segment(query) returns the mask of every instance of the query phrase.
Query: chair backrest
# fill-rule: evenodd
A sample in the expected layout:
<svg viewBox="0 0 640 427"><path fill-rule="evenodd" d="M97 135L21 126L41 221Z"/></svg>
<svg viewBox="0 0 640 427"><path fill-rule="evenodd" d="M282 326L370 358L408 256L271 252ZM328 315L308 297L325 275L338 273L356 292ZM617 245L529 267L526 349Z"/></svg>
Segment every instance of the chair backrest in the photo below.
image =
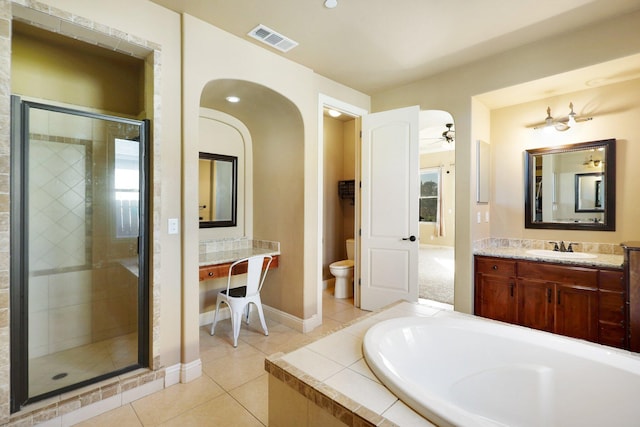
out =
<svg viewBox="0 0 640 427"><path fill-rule="evenodd" d="M228 288L229 286L233 268L237 265L245 262L248 264L247 269L247 280L246 284L247 288L247 296L253 295L260 292L273 258L271 255L256 255L254 256L236 261L230 266L228 282ZM264 269L264 273L262 272L265 259L269 259Z"/></svg>

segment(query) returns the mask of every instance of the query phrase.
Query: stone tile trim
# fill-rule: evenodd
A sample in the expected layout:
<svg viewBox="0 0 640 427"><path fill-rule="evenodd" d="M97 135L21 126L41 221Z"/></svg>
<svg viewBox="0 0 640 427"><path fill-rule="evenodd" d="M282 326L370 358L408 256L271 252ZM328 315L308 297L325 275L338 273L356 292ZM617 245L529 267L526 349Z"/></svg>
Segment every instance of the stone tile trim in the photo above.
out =
<svg viewBox="0 0 640 427"><path fill-rule="evenodd" d="M549 242L554 240L525 239L509 238L492 238L478 240L473 242L473 250L492 248L542 249L552 250L555 247ZM624 248L619 244L587 242L574 242L569 240L565 240L565 244L572 243L575 250L579 252L583 252L612 255L624 255Z"/></svg>
<svg viewBox="0 0 640 427"><path fill-rule="evenodd" d="M45 29L52 32L61 34L76 38L87 43L118 51L118 52L136 57L143 58L153 51L160 50L160 45L114 28L106 26L77 15L64 11L52 6L33 0L10 0L14 4L24 8L24 12L17 9L14 12L14 18L33 26ZM62 21L71 23L80 29L75 30L61 24ZM60 19L55 27L50 26L51 20L46 16Z"/></svg>
<svg viewBox="0 0 640 427"><path fill-rule="evenodd" d="M284 361L279 359L273 360L265 359L265 370L271 375L285 384L328 413L348 426L362 426L372 427L383 425L384 418L363 407L349 398L327 386L322 382L306 374Z"/></svg>
<svg viewBox="0 0 640 427"><path fill-rule="evenodd" d="M122 375L82 389L76 392L72 392L24 407L21 411L11 415L7 426L34 426L38 424L70 413L76 410L141 386L148 383L165 377L165 370L150 371L145 369Z"/></svg>
<svg viewBox="0 0 640 427"><path fill-rule="evenodd" d="M199 254L213 253L216 252L230 251L253 248L262 249L267 249L274 252L280 252L280 243L274 241L249 239L244 237L241 238L227 238L221 239L201 240L199 243Z"/></svg>
<svg viewBox="0 0 640 427"><path fill-rule="evenodd" d="M305 373L296 367L283 360L284 353L280 352L271 355L265 359L265 371L276 378L337 419L351 427L391 427L396 425L384 417L363 406L317 379ZM321 335L318 339L322 338L402 303L404 301L398 301L382 307L344 324ZM308 345L308 342L300 346Z"/></svg>

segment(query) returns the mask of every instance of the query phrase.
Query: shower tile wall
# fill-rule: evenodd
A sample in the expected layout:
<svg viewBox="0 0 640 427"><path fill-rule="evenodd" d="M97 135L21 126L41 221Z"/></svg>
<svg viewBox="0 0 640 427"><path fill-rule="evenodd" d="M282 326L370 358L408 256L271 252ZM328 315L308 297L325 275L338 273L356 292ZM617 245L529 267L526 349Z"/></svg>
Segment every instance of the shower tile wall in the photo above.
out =
<svg viewBox="0 0 640 427"><path fill-rule="evenodd" d="M31 117L31 128L39 133L31 135L30 196L30 223L29 356L33 358L136 331L137 325L137 277L114 260L131 256L131 241L112 243L109 208L110 199L107 154L107 145L104 141L105 128L92 129L90 119L73 117L66 126L58 120L59 115L37 110Z"/></svg>

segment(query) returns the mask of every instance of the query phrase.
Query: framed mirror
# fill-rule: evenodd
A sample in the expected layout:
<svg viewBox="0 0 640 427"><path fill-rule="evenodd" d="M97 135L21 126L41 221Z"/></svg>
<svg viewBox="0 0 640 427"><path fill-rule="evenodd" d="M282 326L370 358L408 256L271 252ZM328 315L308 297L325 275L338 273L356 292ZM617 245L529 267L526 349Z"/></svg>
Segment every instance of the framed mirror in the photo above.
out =
<svg viewBox="0 0 640 427"><path fill-rule="evenodd" d="M199 152L199 228L226 227L237 226L237 157L224 155Z"/></svg>
<svg viewBox="0 0 640 427"><path fill-rule="evenodd" d="M615 159L615 139L610 139L546 148L525 150L525 228L615 231L615 180L616 176Z"/></svg>

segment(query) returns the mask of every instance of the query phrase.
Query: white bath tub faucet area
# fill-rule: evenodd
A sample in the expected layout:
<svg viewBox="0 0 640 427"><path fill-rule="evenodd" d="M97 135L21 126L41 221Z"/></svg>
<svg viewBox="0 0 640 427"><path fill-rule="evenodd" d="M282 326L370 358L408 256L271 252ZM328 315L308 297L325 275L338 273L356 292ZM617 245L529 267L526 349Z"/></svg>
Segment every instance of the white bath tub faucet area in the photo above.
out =
<svg viewBox="0 0 640 427"><path fill-rule="evenodd" d="M452 312L432 317L412 317L391 319L374 325L365 335L363 346L365 359L372 370L385 385L409 406L436 425L453 426L640 426L640 358L636 354L578 340Z"/></svg>

